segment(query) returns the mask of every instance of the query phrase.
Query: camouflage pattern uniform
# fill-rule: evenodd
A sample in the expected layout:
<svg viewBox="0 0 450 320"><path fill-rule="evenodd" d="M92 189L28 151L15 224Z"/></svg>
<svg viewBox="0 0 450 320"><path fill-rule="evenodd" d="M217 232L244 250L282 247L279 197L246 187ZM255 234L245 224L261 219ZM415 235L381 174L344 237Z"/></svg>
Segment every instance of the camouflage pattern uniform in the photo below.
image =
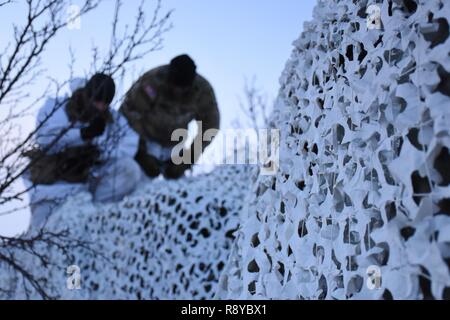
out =
<svg viewBox="0 0 450 320"><path fill-rule="evenodd" d="M120 110L128 120L131 127L141 136L141 147L145 147L144 141L154 142L164 147L170 148L177 145L180 141L171 141L172 132L177 129L187 129L189 123L193 120L202 121L202 128L203 132L209 129L219 129L220 121L220 116L214 92L208 80L197 74L192 87L182 88L171 85L168 80L169 70L169 64L151 70L140 77L128 92ZM210 142L203 142L203 150ZM200 155L196 155L195 162ZM201 138L198 134L197 138Z"/></svg>

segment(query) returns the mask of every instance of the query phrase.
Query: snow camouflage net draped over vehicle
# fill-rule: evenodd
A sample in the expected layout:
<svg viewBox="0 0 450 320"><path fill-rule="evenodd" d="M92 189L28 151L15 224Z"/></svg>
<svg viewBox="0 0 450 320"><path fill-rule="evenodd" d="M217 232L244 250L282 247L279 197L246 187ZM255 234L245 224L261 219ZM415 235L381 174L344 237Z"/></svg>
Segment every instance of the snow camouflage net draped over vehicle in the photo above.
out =
<svg viewBox="0 0 450 320"><path fill-rule="evenodd" d="M117 204L93 206L89 193L82 193L73 197L52 215L46 229L56 232L68 229L72 238L89 242L89 250L79 248L71 252L73 260L69 261L55 249L49 255L52 265L46 269L39 260L27 254L15 257L21 261L28 260L26 265L32 266L38 277L48 279L45 288L51 297L69 299L199 299L212 298L217 290L218 279L229 255L239 220L238 216L242 209L252 170L247 167L225 166L210 174L185 178L175 181L158 180L147 184L128 198ZM0 284L2 289L11 285L19 289L8 298L26 298L20 281L16 284L12 273L0 268ZM72 265L79 266L81 285L81 290L68 290L66 284L69 277L65 270ZM30 298L41 298L35 292ZM48 248L42 247L37 250L45 252Z"/></svg>
<svg viewBox="0 0 450 320"><path fill-rule="evenodd" d="M449 188L450 108L450 43L449 34L450 2L434 0L360 1L319 1L314 11L314 21L306 23L281 79L281 89L273 117L282 130L280 172L274 177L259 177L229 262L221 279L219 298L336 299L395 298L450 298L449 252L450 236ZM366 13L371 5L377 5L381 14L381 29L368 30Z"/></svg>

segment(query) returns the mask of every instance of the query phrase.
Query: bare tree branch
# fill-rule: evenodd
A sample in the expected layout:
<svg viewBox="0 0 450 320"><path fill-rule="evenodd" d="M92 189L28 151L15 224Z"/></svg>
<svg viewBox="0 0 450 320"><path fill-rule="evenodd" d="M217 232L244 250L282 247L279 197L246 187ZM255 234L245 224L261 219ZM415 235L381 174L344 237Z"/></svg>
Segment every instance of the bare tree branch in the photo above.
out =
<svg viewBox="0 0 450 320"><path fill-rule="evenodd" d="M56 266L62 268L66 267L58 265L52 260L51 252L60 254L68 264L74 263L74 258L72 254L75 250L82 249L86 251L86 253L101 257L107 261L109 260L99 252L92 249L92 244L88 242L72 238L69 231L65 230L57 232L51 232L43 229L34 235L28 238L12 238L0 236L0 266L4 264L9 267L22 277L23 281L22 285L25 293L29 295L28 284L32 287L42 299L55 299L59 297L49 294L49 279L37 276L35 272L36 267L48 268L50 266ZM32 265L25 263L21 260L27 260L31 258L36 260L37 264Z"/></svg>
<svg viewBox="0 0 450 320"><path fill-rule="evenodd" d="M10 3L12 3L12 0L8 0L4 1L1 1L0 3L0 7L1 7Z"/></svg>
<svg viewBox="0 0 450 320"><path fill-rule="evenodd" d="M0 69L0 105L4 104L6 96L13 94L14 90L19 91L25 86L30 84L32 80L24 81L20 80L31 70L36 70L40 56L48 42L54 37L59 29L67 25L67 21L63 22L58 18L63 7L61 0L47 0L44 5L40 7L41 1L27 0L28 8L28 16L26 25L20 33L20 28L16 28L16 44L7 64ZM112 74L117 73L123 78L126 72L125 67L130 63L143 58L149 53L161 47L163 34L171 28L168 21L172 11L169 11L160 18L161 1L157 0L152 19L147 23L144 7L144 1L139 5L132 34L125 25L123 37L118 38L118 30L122 1L117 0L113 18L111 44L108 54L104 60L103 65L100 71ZM0 156L0 178L0 199L16 199L15 195L3 195L30 167L33 163L26 163L23 155L30 149L34 147L34 139L37 132L45 123L61 106L65 105L66 101L62 101L53 107L51 114L22 140ZM34 22L47 11L51 11L51 19L48 24L40 28L39 32L35 31ZM79 14L84 14L98 7L99 1L86 0ZM99 61L99 48L93 48L93 61ZM19 113L14 115L10 114L3 122L9 122L14 118L19 117L24 114ZM65 132L72 128L68 128L57 137L52 145L56 144L58 139L63 136ZM26 50L27 54L21 54L25 47L30 45L31 40L31 50ZM39 73L34 73L31 79L38 77ZM63 87L57 84L57 92ZM42 36L37 38L36 33ZM13 75L11 80L8 74ZM36 60L36 64L30 63ZM18 97L15 101L21 101ZM9 167L6 162L10 162Z"/></svg>
<svg viewBox="0 0 450 320"><path fill-rule="evenodd" d="M161 0L157 0L152 19L147 24L147 17L145 13L145 9L146 1L142 0L137 10L134 27L130 33L128 24L125 26L123 35L118 39L118 26L120 18L121 9L123 5L123 0L116 0L115 8L112 26L112 31L109 52L100 71L107 72L110 74L114 74L123 70L126 64L141 59L151 52L161 49L164 34L170 30L173 26L168 22L173 11L171 10L166 13L161 17Z"/></svg>
<svg viewBox="0 0 450 320"><path fill-rule="evenodd" d="M12 38L6 44L0 56L0 137L0 207L13 201L23 201L23 196L35 186L29 186L19 190L14 187L15 183L25 175L33 164L41 159L28 159L26 154L37 147L36 140L40 130L58 110L66 105L69 97L57 98L62 90L69 82L45 77L43 54L59 32L71 22L65 15L67 2L63 0L22 0L26 5L25 19L21 25L14 24ZM122 13L123 0L116 0L114 14L112 21L110 46L106 52L95 46L92 50L92 63L90 73L103 72L118 76L123 79L132 63L144 58L151 52L161 49L164 35L171 27L169 21L172 11L162 12L161 0L155 0L155 9L148 12L148 1L142 0L138 8L131 27L127 24L122 25L120 21L129 21L129 17L124 17ZM30 257L39 261L40 267L46 268L55 263L49 254L51 250L58 252L70 261L72 249L81 248L93 253L90 244L72 238L68 230L53 234L43 228L37 235L18 238L0 237L0 266L8 266L27 297L31 297L34 292L44 299L58 298L51 294L52 289L48 280L39 277L35 269L24 261ZM47 116L31 130L21 126L21 120L32 112L51 92L55 97L55 102ZM103 0L83 0L76 18L95 10ZM73 129L74 122L55 136L52 142L40 150L44 154L52 148L68 130ZM45 90L37 96L31 96L29 89L37 83L47 84ZM70 47L69 72L72 80L74 72L75 53ZM7 287L3 287L0 283L0 294L15 294ZM0 7L13 2L12 0L0 0ZM111 136L112 142L118 139L120 132ZM14 208L0 214L12 214L16 212ZM114 143L110 143L109 149L114 149ZM30 100L29 104L22 103L25 99ZM96 68L99 61L100 68Z"/></svg>
<svg viewBox="0 0 450 320"><path fill-rule="evenodd" d="M267 96L262 89L257 88L256 83L256 77L253 77L251 81L245 80L244 90L244 101L239 97L239 105L241 110L244 114L252 129L257 130L261 128L267 128L269 125L269 119L270 111L268 106L269 104Z"/></svg>
<svg viewBox="0 0 450 320"><path fill-rule="evenodd" d="M14 47L5 64L0 66L0 106L4 101L5 97L12 92L27 84L27 82L34 78L33 75L29 77L30 72L36 69L40 62L40 57L50 42L62 28L66 27L70 21L63 18L64 8L64 1L60 0L52 0L42 1L26 0L27 6L27 16L25 24L22 28L14 26L15 31L14 35L15 41ZM85 14L96 8L101 0L85 0L80 10L80 16ZM41 19L49 17L51 17L41 26Z"/></svg>

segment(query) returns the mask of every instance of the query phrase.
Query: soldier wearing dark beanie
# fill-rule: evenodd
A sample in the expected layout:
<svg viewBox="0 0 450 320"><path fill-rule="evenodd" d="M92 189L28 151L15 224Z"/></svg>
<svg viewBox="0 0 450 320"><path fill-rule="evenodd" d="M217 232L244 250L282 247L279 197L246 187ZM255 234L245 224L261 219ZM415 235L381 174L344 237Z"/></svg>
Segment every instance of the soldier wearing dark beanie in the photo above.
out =
<svg viewBox="0 0 450 320"><path fill-rule="evenodd" d="M138 150L139 136L128 125L127 120L116 111L110 108L116 89L113 79L108 74L96 73L82 86L72 87L73 93L68 99L61 97L51 97L39 110L37 116L36 146L25 154L30 160L30 165L25 178L30 190L31 228L36 231L44 227L48 218L69 194L75 194L82 190L91 192L94 202L113 202L118 201L135 190L141 178L141 169L134 159Z"/></svg>
<svg viewBox="0 0 450 320"><path fill-rule="evenodd" d="M101 73L98 73L91 77L91 78L86 84L84 88L86 93L87 97L93 101L100 102L104 102L109 105L112 101L114 97L115 93L115 84L113 79L109 76Z"/></svg>
<svg viewBox="0 0 450 320"><path fill-rule="evenodd" d="M186 54L182 54L172 59L169 64L157 67L147 72L136 81L127 93L120 110L128 120L129 124L140 136L139 150L135 158L143 170L148 176L153 177L163 174L166 178L177 179L197 161L204 149L212 141L203 141L200 152L193 153L193 144L181 153L192 160L188 163L176 164L172 161L171 151L179 142L172 140L172 134L178 129L187 129L189 124L193 120L201 122L202 127L194 141L202 140L202 133L210 129L219 129L220 121L220 115L213 88L205 78L196 72L197 67L193 59Z"/></svg>
<svg viewBox="0 0 450 320"><path fill-rule="evenodd" d="M113 100L116 88L114 81L111 76L101 73L96 73L88 80L84 87L80 88L73 93L66 106L66 110L68 117L71 122L80 122L88 125L80 129L82 139L87 141L103 134L108 121L111 121L109 106Z"/></svg>
<svg viewBox="0 0 450 320"><path fill-rule="evenodd" d="M169 67L169 81L177 86L182 87L187 87L192 85L196 76L196 66L194 62L188 55L184 54L176 57L171 60Z"/></svg>

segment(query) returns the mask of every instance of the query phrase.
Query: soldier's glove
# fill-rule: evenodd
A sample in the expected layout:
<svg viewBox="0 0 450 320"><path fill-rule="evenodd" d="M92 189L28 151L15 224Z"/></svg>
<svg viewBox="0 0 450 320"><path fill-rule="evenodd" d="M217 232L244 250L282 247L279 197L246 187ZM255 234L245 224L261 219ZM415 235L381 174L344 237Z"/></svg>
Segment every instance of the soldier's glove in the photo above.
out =
<svg viewBox="0 0 450 320"><path fill-rule="evenodd" d="M65 152L60 155L58 174L60 175L60 179L70 182L76 183L77 182L85 182L87 179L91 168L95 165L98 160L100 156L100 152L96 146L89 145L87 146L83 146L71 148L66 149Z"/></svg>
<svg viewBox="0 0 450 320"><path fill-rule="evenodd" d="M105 130L106 126L106 122L105 118L101 116L98 116L92 120L89 125L90 126L80 129L82 139L85 140L90 140L94 138L103 134Z"/></svg>
<svg viewBox="0 0 450 320"><path fill-rule="evenodd" d="M176 165L170 162L167 166L165 171L164 174L165 178L170 179L178 179L183 176L186 170L190 169L191 165L189 164L184 164Z"/></svg>

